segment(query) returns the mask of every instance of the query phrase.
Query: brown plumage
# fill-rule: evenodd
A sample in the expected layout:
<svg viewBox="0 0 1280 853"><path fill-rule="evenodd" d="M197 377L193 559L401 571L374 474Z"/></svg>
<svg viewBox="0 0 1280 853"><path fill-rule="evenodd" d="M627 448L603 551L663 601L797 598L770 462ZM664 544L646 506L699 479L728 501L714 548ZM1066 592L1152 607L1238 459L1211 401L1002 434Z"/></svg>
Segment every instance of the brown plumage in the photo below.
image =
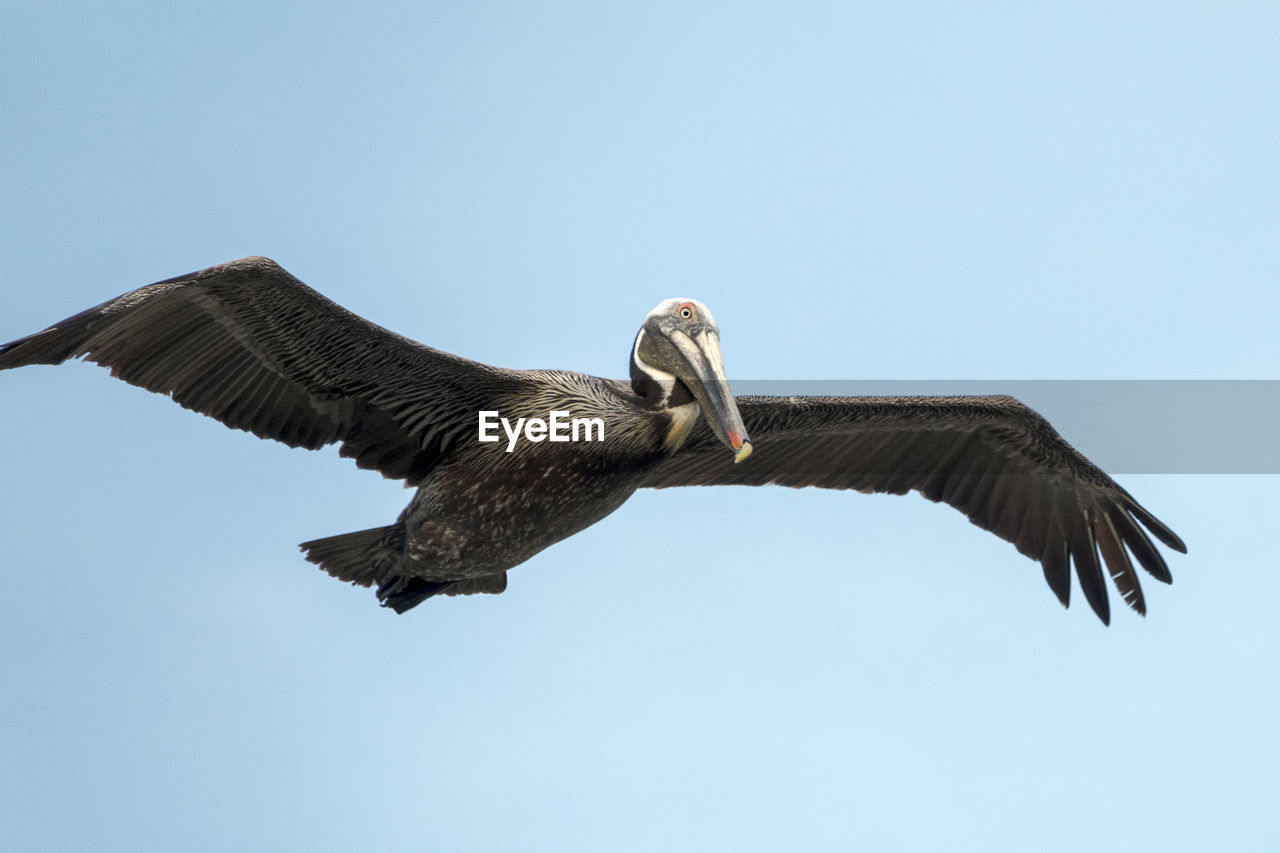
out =
<svg viewBox="0 0 1280 853"><path fill-rule="evenodd" d="M748 430L761 449L745 465L732 465L705 425L699 424L676 456L660 464L650 485L657 487L704 485L782 485L904 494L912 490L960 509L975 524L1014 544L1021 553L1041 562L1047 582L1065 607L1070 597L1069 558L1074 560L1084 595L1103 623L1110 620L1109 606L1098 550L1125 602L1145 615L1145 601L1128 553L1159 581L1172 582L1166 563L1135 518L1170 548L1186 553L1182 541L1113 480L1062 439L1043 417L1011 397L745 397L736 398Z"/></svg>
<svg viewBox="0 0 1280 853"><path fill-rule="evenodd" d="M266 258L247 258L135 290L0 349L0 369L85 357L111 368L112 374L259 437L313 450L334 443L358 464L420 488L394 525L306 542L307 558L338 578L378 588L379 600L401 612L436 594L499 593L507 586L506 570L611 513L639 487L779 484L902 494L912 490L951 505L1041 563L1048 583L1065 606L1069 600L1072 561L1089 605L1105 623L1110 619L1103 564L1129 606L1145 613L1145 602L1129 554L1159 581L1171 581L1167 566L1143 526L1168 547L1185 552L1183 543L1110 478L1066 443L1043 418L1010 397L731 397L720 360L717 328L707 308L693 300L666 300L651 312L633 346L631 383L560 371L518 371L492 367L432 349L372 324L319 295ZM478 441L477 414L494 409L510 419L544 417L555 408L603 421L605 442L524 442L508 453L504 444Z"/></svg>

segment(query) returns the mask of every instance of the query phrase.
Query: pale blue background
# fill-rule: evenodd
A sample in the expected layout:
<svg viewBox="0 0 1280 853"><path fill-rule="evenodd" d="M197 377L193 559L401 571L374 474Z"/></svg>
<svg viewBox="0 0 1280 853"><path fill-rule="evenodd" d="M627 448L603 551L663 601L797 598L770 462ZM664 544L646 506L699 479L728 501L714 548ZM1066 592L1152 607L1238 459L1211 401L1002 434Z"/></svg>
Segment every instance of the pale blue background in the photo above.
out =
<svg viewBox="0 0 1280 853"><path fill-rule="evenodd" d="M949 509L918 499L774 489L642 493L611 518L516 569L504 596L435 601L399 618L301 560L296 542L391 522L409 494L329 451L307 454L233 432L81 364L0 374L0 848L7 850L286 850L1275 849L1279 838L1277 477L1123 476L1124 484L1189 542L1189 556L1170 555L1175 585L1148 584L1149 618L1120 609L1104 630L1080 599L1062 612L1034 564ZM696 295L717 313L730 375L742 379L1277 378L1276 289L1280 279L1280 11L1277 3L457 4L29 4L0 7L0 340L20 336L138 285L244 255L262 252L351 309L431 345L497 364L625 375L630 341L648 309L668 295ZM1108 411L1044 411L1070 437L1072 420L1108 421Z"/></svg>

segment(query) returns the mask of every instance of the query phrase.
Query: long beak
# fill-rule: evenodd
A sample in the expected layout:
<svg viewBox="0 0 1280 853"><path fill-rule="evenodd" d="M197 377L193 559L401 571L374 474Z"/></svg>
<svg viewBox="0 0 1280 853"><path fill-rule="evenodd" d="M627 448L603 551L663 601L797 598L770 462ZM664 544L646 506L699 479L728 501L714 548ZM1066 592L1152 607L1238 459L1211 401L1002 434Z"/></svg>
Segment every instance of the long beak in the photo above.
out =
<svg viewBox="0 0 1280 853"><path fill-rule="evenodd" d="M751 454L752 447L725 373L717 333L705 329L692 337L678 331L670 335L670 339L682 355L685 369L676 373L694 395L717 438L735 452L735 463L743 461Z"/></svg>

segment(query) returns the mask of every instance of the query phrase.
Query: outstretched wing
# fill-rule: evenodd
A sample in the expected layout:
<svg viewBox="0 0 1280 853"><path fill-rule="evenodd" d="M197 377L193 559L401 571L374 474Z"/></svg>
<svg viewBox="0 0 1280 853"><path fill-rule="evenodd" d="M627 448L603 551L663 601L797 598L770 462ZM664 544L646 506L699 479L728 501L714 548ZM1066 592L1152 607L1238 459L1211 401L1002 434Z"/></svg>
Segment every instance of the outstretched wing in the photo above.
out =
<svg viewBox="0 0 1280 853"><path fill-rule="evenodd" d="M739 465L701 420L681 450L659 467L650 487L775 484L902 494L914 489L932 500L948 503L967 515L972 522L1014 544L1019 551L1041 563L1046 580L1065 607L1070 601L1070 565L1073 560L1083 593L1100 620L1109 624L1110 610L1102 568L1104 563L1126 603L1145 615L1145 603L1130 554L1159 581L1171 583L1170 570L1142 526L1170 548L1185 553L1185 544L1120 486L1067 443L1041 416L1011 397L744 397L737 402L756 451Z"/></svg>
<svg viewBox="0 0 1280 853"><path fill-rule="evenodd" d="M250 257L143 287L74 316L37 334L0 346L0 370L32 364L55 364L81 356L110 368L113 375L151 391L169 395L181 405L258 436L311 450L340 441L342 455L354 458L357 465L412 484L420 482L440 458L467 437L474 437L476 410L522 383L518 372L491 367L426 347L358 317L312 290L268 258Z"/></svg>

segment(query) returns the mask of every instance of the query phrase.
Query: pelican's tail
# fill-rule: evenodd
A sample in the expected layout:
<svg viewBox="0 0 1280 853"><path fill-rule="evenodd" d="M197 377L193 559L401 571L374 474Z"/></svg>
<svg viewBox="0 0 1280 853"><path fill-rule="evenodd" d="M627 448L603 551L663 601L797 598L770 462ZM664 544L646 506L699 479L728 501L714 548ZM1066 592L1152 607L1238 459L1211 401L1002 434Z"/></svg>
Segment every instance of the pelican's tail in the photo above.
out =
<svg viewBox="0 0 1280 853"><path fill-rule="evenodd" d="M506 589L506 572L471 579L435 581L404 573L404 534L402 525L396 524L309 541L300 545L307 560L318 565L331 576L363 586L378 585L377 595L382 605L403 613L436 594L459 595L482 593L496 594Z"/></svg>
<svg viewBox="0 0 1280 853"><path fill-rule="evenodd" d="M313 540L300 545L307 560L318 565L331 576L363 586L384 582L399 569L403 558L403 527L397 524Z"/></svg>

